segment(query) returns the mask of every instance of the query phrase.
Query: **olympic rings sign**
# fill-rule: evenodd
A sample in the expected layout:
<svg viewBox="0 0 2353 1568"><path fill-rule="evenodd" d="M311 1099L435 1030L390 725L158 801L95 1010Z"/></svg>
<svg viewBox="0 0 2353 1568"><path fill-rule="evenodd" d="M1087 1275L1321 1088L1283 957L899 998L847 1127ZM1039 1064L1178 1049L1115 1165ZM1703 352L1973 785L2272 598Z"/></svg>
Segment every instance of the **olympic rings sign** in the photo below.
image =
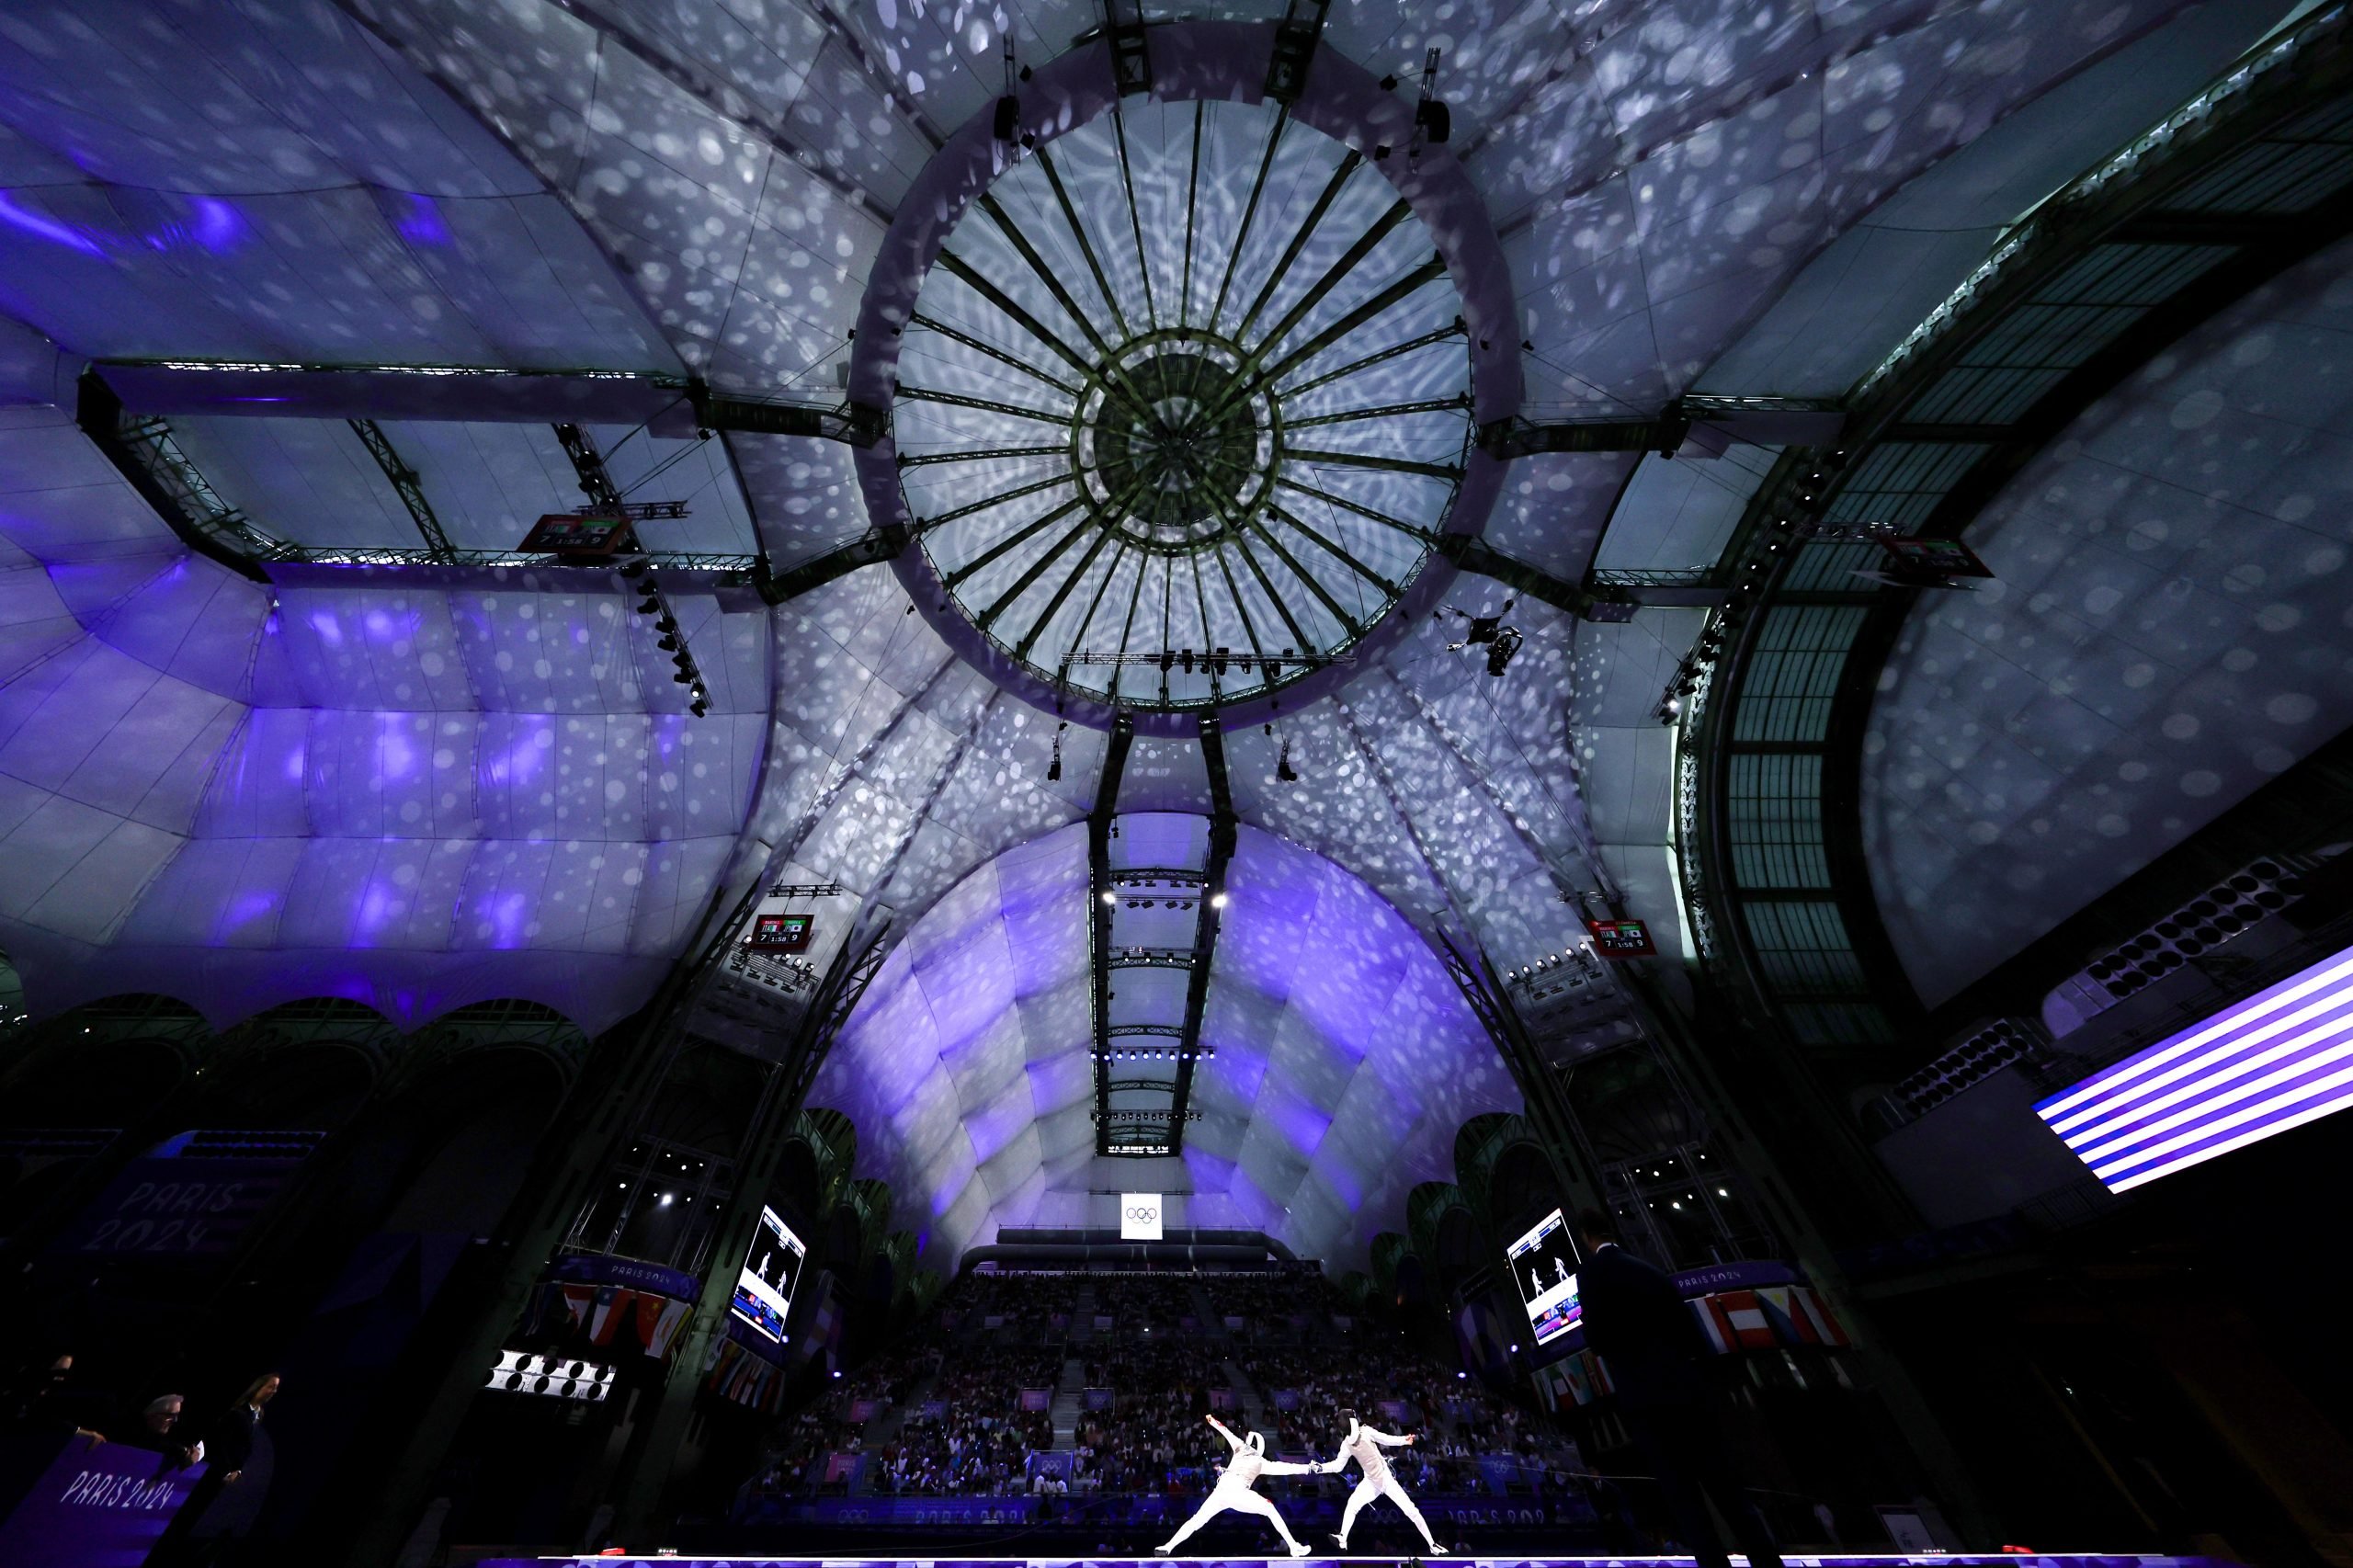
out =
<svg viewBox="0 0 2353 1568"><path fill-rule="evenodd" d="M1120 1239L1130 1241L1158 1241L1163 1239L1163 1222L1164 1206L1162 1195L1152 1193L1128 1193L1122 1195L1120 1223Z"/></svg>

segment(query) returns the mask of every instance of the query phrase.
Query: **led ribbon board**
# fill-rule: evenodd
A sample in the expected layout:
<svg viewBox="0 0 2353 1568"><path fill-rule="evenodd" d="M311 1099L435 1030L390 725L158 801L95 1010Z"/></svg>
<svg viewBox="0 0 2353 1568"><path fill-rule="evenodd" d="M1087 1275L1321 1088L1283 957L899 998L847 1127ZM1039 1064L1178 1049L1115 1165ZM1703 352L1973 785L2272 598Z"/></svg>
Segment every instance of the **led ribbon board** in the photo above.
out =
<svg viewBox="0 0 2353 1568"><path fill-rule="evenodd" d="M1563 1212L1556 1209L1507 1247L1507 1265L1526 1307L1536 1344L1541 1345L1576 1326L1582 1321L1574 1257L1569 1244Z"/></svg>
<svg viewBox="0 0 2353 1568"><path fill-rule="evenodd" d="M792 1294L805 1256L805 1245L771 1209L763 1207L760 1221L731 1301L731 1312L770 1341L782 1342Z"/></svg>
<svg viewBox="0 0 2353 1568"><path fill-rule="evenodd" d="M2037 1104L2037 1113L2111 1191L2124 1191L2334 1113L2353 1102L2353 949L2347 949Z"/></svg>

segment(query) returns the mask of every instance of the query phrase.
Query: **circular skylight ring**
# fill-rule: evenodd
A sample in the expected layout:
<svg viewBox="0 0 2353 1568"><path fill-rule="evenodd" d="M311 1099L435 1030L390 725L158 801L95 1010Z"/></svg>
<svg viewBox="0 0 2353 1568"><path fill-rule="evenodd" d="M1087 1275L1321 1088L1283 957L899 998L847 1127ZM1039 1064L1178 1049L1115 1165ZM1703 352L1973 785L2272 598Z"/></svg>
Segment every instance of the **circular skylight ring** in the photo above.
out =
<svg viewBox="0 0 2353 1568"><path fill-rule="evenodd" d="M889 410L892 440L858 457L870 511L914 540L895 562L918 608L961 654L1031 700L1098 725L1124 710L1148 733L1188 733L1193 710L1215 707L1229 722L1312 699L1436 599L1453 573L1446 536L1476 534L1499 491L1500 464L1474 448L1477 426L1517 413L1519 387L1508 274L1476 195L1443 147L1412 151L1411 106L1328 51L1286 117L1255 100L1266 78L1265 29L1188 22L1152 28L1156 97L1115 102L1106 51L1092 44L1040 69L1020 94L1034 147L1016 153L989 135L986 114L957 132L915 183L877 262L851 363L852 401ZM1256 232L1231 209L1288 181L1307 195L1267 196ZM1172 152L1201 171L1190 187L1154 177ZM1233 154L1232 125L1274 127Z"/></svg>

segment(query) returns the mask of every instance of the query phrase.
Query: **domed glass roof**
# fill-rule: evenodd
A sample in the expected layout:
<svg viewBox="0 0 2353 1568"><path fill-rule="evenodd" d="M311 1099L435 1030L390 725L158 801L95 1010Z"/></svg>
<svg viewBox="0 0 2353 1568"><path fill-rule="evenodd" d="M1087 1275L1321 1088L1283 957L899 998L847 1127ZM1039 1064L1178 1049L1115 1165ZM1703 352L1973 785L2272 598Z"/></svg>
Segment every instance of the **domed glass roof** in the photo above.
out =
<svg viewBox="0 0 2353 1568"><path fill-rule="evenodd" d="M964 214L924 283L901 350L893 421L902 484L920 544L954 606L999 650L1048 679L1131 709L1194 708L1259 695L1340 657L1382 616L1425 563L1458 489L1473 426L1461 307L1429 233L1370 159L1265 105L1151 101L1120 109L1021 155Z"/></svg>

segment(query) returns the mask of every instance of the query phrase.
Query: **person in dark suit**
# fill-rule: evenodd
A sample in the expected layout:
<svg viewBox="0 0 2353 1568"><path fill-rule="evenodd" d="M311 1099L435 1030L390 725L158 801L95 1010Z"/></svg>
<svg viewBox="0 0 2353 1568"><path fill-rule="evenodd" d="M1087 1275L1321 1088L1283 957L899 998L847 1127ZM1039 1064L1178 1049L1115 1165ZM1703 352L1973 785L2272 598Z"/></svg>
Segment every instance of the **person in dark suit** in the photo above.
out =
<svg viewBox="0 0 2353 1568"><path fill-rule="evenodd" d="M1657 1479L1680 1537L1702 1568L1728 1568L1730 1558L1707 1508L1711 1499L1729 1522L1753 1568L1783 1568L1767 1520L1734 1478L1707 1369L1711 1349L1670 1275L1619 1246L1611 1221L1598 1210L1587 1210L1576 1221L1586 1252L1578 1290L1586 1345L1602 1358L1628 1428Z"/></svg>

